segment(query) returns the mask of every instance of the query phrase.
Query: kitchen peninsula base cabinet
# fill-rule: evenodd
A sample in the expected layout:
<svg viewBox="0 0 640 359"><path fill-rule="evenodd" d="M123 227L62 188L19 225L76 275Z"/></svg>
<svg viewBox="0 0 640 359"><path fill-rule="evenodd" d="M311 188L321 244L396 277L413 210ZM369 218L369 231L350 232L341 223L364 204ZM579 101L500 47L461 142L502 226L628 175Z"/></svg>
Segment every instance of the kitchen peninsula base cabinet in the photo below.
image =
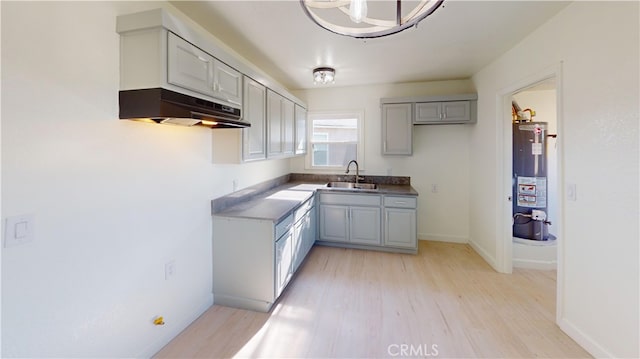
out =
<svg viewBox="0 0 640 359"><path fill-rule="evenodd" d="M316 239L316 213L312 197L284 219L274 224L273 220L266 220L213 216L213 288L215 304L264 312L268 312L291 280L312 247Z"/></svg>
<svg viewBox="0 0 640 359"><path fill-rule="evenodd" d="M417 253L417 236L416 223L417 201L416 196L391 196L372 194L354 194L320 193L319 236L318 244L329 246L407 253ZM384 222L382 218L384 213Z"/></svg>

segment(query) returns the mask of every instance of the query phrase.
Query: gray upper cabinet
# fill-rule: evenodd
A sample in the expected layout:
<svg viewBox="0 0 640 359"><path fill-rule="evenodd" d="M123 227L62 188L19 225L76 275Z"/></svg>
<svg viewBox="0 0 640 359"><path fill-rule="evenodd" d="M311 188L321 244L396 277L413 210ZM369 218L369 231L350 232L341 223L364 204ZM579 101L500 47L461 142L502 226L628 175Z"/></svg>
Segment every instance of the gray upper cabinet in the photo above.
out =
<svg viewBox="0 0 640 359"><path fill-rule="evenodd" d="M169 31L168 36L168 83L210 96L214 96L213 83L213 68L215 60L213 57Z"/></svg>
<svg viewBox="0 0 640 359"><path fill-rule="evenodd" d="M477 94L462 94L458 95L425 96L394 98L383 98L379 101L383 107L383 120L385 115L384 106L397 105L409 105L413 106L412 123L416 125L430 124L469 124L477 122Z"/></svg>
<svg viewBox="0 0 640 359"><path fill-rule="evenodd" d="M217 98L237 106L242 106L242 74L192 44L168 31L168 63L167 82L173 85L188 89L205 95Z"/></svg>
<svg viewBox="0 0 640 359"><path fill-rule="evenodd" d="M294 155L295 147L295 114L294 103L290 100L282 97L282 106L283 142L283 154L288 157Z"/></svg>
<svg viewBox="0 0 640 359"><path fill-rule="evenodd" d="M236 105L242 106L242 93L243 89L242 84L242 74L229 66L215 59L213 69L213 77L214 81L213 84L214 96Z"/></svg>
<svg viewBox="0 0 640 359"><path fill-rule="evenodd" d="M415 119L415 124L457 124L470 123L472 122L471 109L471 101L446 101L444 102L433 102L415 103L416 112Z"/></svg>
<svg viewBox="0 0 640 359"><path fill-rule="evenodd" d="M398 104L382 104L382 150L382 155L412 155L413 130L413 117L412 110L413 104L409 103L400 103Z"/></svg>
<svg viewBox="0 0 640 359"><path fill-rule="evenodd" d="M268 158L282 157L284 153L283 120L283 111L282 104L283 100L282 96L270 90L267 90L267 127L268 125L267 140L267 154Z"/></svg>
<svg viewBox="0 0 640 359"><path fill-rule="evenodd" d="M266 159L266 87L248 77L244 77L244 120L251 123L251 127L243 129L243 160L248 161Z"/></svg>
<svg viewBox="0 0 640 359"><path fill-rule="evenodd" d="M306 130L307 118L307 110L301 106L295 103L295 155L299 155L306 154L307 148Z"/></svg>
<svg viewBox="0 0 640 359"><path fill-rule="evenodd" d="M267 155L268 158L276 158L289 157L294 155L295 132L295 115L294 102L277 93L268 89L267 92L267 122L268 126Z"/></svg>

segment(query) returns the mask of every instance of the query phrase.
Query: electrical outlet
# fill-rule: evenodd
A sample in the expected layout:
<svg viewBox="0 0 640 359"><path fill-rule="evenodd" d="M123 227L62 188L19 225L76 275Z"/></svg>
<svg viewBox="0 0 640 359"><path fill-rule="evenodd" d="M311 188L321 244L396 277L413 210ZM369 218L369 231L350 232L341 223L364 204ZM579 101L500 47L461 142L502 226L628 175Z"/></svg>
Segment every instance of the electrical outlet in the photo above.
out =
<svg viewBox="0 0 640 359"><path fill-rule="evenodd" d="M170 262L165 263L165 280L169 280L171 277L175 276L176 272L176 267L175 260L168 261Z"/></svg>
<svg viewBox="0 0 640 359"><path fill-rule="evenodd" d="M238 181L237 179L233 179L232 183L233 191L234 192L236 192L238 188Z"/></svg>
<svg viewBox="0 0 640 359"><path fill-rule="evenodd" d="M438 191L438 185L436 184L431 184L431 192L433 193L437 193Z"/></svg>

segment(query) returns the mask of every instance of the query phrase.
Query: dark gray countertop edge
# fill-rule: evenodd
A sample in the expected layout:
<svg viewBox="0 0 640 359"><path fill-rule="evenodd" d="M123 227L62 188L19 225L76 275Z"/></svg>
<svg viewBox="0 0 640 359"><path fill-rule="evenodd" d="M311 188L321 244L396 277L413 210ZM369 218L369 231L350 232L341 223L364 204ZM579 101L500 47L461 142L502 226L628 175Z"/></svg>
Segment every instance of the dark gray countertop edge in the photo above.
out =
<svg viewBox="0 0 640 359"><path fill-rule="evenodd" d="M365 177L364 183L378 183L378 189L373 190L323 187L323 185L331 181L342 180L344 176L326 175L299 176L299 174L289 174L247 188L213 200L211 202L212 215L227 217L255 219L262 220L272 220L277 223L302 205L307 199L297 202L292 201L291 207L284 213L279 211L271 216L250 216L242 215L243 209L240 207L246 207L255 201L259 201L277 192L284 190L300 190L312 192L353 193L408 196L418 196L418 192L409 184L409 177L401 177L400 181L389 180L383 176L373 176ZM374 182L377 178L372 177L379 177L384 180Z"/></svg>

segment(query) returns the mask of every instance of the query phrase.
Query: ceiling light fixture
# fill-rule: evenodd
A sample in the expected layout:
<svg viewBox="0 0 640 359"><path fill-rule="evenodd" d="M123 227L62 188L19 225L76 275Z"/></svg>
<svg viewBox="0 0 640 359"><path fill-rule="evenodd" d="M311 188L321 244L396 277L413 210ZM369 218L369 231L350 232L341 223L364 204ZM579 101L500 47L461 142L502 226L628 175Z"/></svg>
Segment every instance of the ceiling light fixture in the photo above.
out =
<svg viewBox="0 0 640 359"><path fill-rule="evenodd" d="M316 84L322 84L333 83L335 78L335 69L328 67L318 67L313 70L313 76L315 85Z"/></svg>
<svg viewBox="0 0 640 359"><path fill-rule="evenodd" d="M395 15L390 8L384 9L392 1L372 1L372 7L377 7L382 11L387 10L391 16L387 19L381 19L368 17L368 11L367 0L300 0L303 10L310 19L323 28L334 33L355 38L376 38L391 35L417 25L420 21L433 13L436 9L440 7L444 0L419 0L418 4L409 11L403 13L402 6L402 0L395 0Z"/></svg>

